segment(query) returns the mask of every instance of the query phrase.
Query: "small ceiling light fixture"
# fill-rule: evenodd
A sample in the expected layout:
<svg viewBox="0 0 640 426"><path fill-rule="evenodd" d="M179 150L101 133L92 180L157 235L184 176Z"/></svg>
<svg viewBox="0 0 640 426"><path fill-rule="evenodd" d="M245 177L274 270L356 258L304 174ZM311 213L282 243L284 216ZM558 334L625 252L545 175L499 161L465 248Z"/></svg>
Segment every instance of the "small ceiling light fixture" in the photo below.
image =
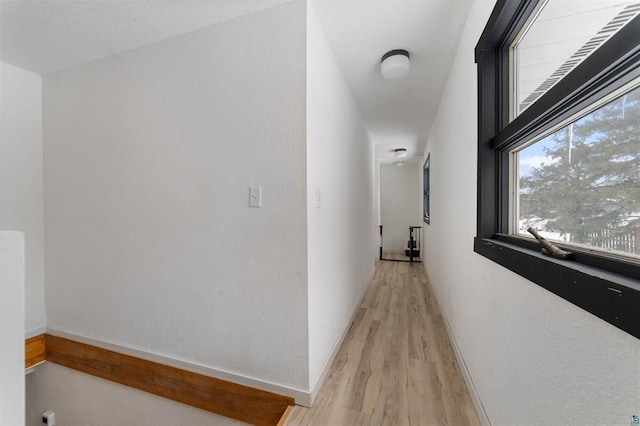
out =
<svg viewBox="0 0 640 426"><path fill-rule="evenodd" d="M403 161L398 161L394 164L398 167L402 167L403 166L405 162Z"/></svg>
<svg viewBox="0 0 640 426"><path fill-rule="evenodd" d="M400 158L405 158L407 155L407 151L405 148L401 148L399 149L395 149L394 152L395 158L399 159Z"/></svg>
<svg viewBox="0 0 640 426"><path fill-rule="evenodd" d="M410 65L410 55L408 51L403 49L395 49L383 54L381 62L381 72L384 78L389 79L395 79L403 76L408 73Z"/></svg>

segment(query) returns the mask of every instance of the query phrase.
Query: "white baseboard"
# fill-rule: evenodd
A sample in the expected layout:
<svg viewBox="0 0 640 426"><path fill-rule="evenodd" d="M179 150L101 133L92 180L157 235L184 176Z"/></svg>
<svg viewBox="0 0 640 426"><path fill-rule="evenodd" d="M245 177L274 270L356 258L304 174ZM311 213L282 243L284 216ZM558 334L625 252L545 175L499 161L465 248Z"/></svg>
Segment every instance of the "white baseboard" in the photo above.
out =
<svg viewBox="0 0 640 426"><path fill-rule="evenodd" d="M491 423L478 393L458 345L445 312L442 308L436 290L432 287L435 299L442 316L444 320L445 328L452 345L456 359L458 365L469 392L478 417L483 426L491 426Z"/></svg>
<svg viewBox="0 0 640 426"><path fill-rule="evenodd" d="M29 338L37 336L46 332L46 327L42 326L32 330L25 332L25 339L29 339Z"/></svg>
<svg viewBox="0 0 640 426"><path fill-rule="evenodd" d="M38 367L45 364L46 362L46 360L44 360L31 366L25 369L25 376L34 372L36 369Z"/></svg>
<svg viewBox="0 0 640 426"><path fill-rule="evenodd" d="M353 321L355 318L369 288L371 284L373 277L369 278L369 285L366 286L352 314L350 319L342 331L335 343L330 354L323 365L318 379L313 386L311 391L309 405L301 404L306 406L311 407L329 373L331 366L341 347Z"/></svg>
<svg viewBox="0 0 640 426"><path fill-rule="evenodd" d="M341 334L335 343L329 356L325 361L321 370L320 376L314 385L311 391L309 405L304 406L311 407L323 385L328 375L331 366L345 338L350 326L351 320Z"/></svg>
<svg viewBox="0 0 640 426"><path fill-rule="evenodd" d="M233 382L244 385L253 387L291 397L295 399L296 404L310 406L311 400L311 396L310 392L297 389L250 377L213 368L188 361L164 356L90 338L67 332L56 328L48 327L45 331L51 335L64 338L133 356L185 369L202 374Z"/></svg>

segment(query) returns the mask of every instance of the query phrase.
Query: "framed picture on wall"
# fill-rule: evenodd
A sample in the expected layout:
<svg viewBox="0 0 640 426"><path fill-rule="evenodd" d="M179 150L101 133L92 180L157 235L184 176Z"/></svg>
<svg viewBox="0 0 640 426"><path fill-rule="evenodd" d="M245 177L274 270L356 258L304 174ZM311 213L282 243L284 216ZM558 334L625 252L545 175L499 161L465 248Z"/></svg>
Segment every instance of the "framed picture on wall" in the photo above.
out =
<svg viewBox="0 0 640 426"><path fill-rule="evenodd" d="M423 220L426 224L430 224L430 153L429 153L423 167Z"/></svg>

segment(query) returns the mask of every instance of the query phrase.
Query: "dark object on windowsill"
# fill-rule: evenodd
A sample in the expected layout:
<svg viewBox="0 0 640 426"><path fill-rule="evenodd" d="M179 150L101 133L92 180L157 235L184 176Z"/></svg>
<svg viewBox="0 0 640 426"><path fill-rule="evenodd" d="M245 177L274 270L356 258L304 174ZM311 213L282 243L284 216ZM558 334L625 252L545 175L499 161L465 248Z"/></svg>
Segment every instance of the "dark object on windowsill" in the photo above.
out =
<svg viewBox="0 0 640 426"><path fill-rule="evenodd" d="M569 260L573 258L573 253L565 251L557 247L548 241L539 234L536 230L530 227L526 230L533 235L543 247L542 253L558 259L565 260Z"/></svg>

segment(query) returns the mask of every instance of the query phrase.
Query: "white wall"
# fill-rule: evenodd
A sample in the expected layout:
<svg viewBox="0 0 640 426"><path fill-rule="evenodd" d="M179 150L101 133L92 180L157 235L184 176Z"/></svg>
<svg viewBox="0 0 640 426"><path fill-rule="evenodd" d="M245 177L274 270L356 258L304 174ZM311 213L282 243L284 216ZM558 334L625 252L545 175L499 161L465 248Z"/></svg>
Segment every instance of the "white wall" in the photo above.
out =
<svg viewBox="0 0 640 426"><path fill-rule="evenodd" d="M408 248L409 226L422 226L420 210L421 203L418 197L420 193L418 179L421 170L418 165L406 164L402 168L394 165L385 165L380 167L380 197L381 223L383 227L384 251L403 251Z"/></svg>
<svg viewBox="0 0 640 426"><path fill-rule="evenodd" d="M163 426L186 425L200 425L221 426L246 424L177 402L51 363L46 363L27 376L27 399L26 426L42 426L42 413L47 410L53 410L56 414L56 424L61 425L148 425Z"/></svg>
<svg viewBox="0 0 640 426"><path fill-rule="evenodd" d="M44 76L44 172L46 204L47 296L48 326L53 329L193 363L235 374L237 382L246 377L296 390L308 390L306 191L305 110L306 4L293 2L139 49ZM249 208L249 185L263 186L262 208Z"/></svg>
<svg viewBox="0 0 640 426"><path fill-rule="evenodd" d="M316 392L354 312L372 277L375 255L374 200L373 196L374 180L373 148L359 112L312 7L308 5L307 86L307 175L309 299L309 342L310 388ZM316 191L320 191L321 207L316 204Z"/></svg>
<svg viewBox="0 0 640 426"><path fill-rule="evenodd" d="M42 80L41 76L0 61L0 229L22 231L25 237L26 256L25 329L29 336L41 333L45 328L44 283L44 208L42 160Z"/></svg>
<svg viewBox="0 0 640 426"><path fill-rule="evenodd" d="M25 273L25 246L23 233L14 231L0 231L0 424L4 426L18 426L24 424L25 401L24 364L24 315Z"/></svg>
<svg viewBox="0 0 640 426"><path fill-rule="evenodd" d="M631 415L640 412L640 341L633 337L473 252L473 242L476 224L476 68L473 50L495 2L477 0L471 11L424 154L431 152L431 225L425 228L425 242L427 246L426 268L481 401L492 425L557 425L562 424L629 425Z"/></svg>

